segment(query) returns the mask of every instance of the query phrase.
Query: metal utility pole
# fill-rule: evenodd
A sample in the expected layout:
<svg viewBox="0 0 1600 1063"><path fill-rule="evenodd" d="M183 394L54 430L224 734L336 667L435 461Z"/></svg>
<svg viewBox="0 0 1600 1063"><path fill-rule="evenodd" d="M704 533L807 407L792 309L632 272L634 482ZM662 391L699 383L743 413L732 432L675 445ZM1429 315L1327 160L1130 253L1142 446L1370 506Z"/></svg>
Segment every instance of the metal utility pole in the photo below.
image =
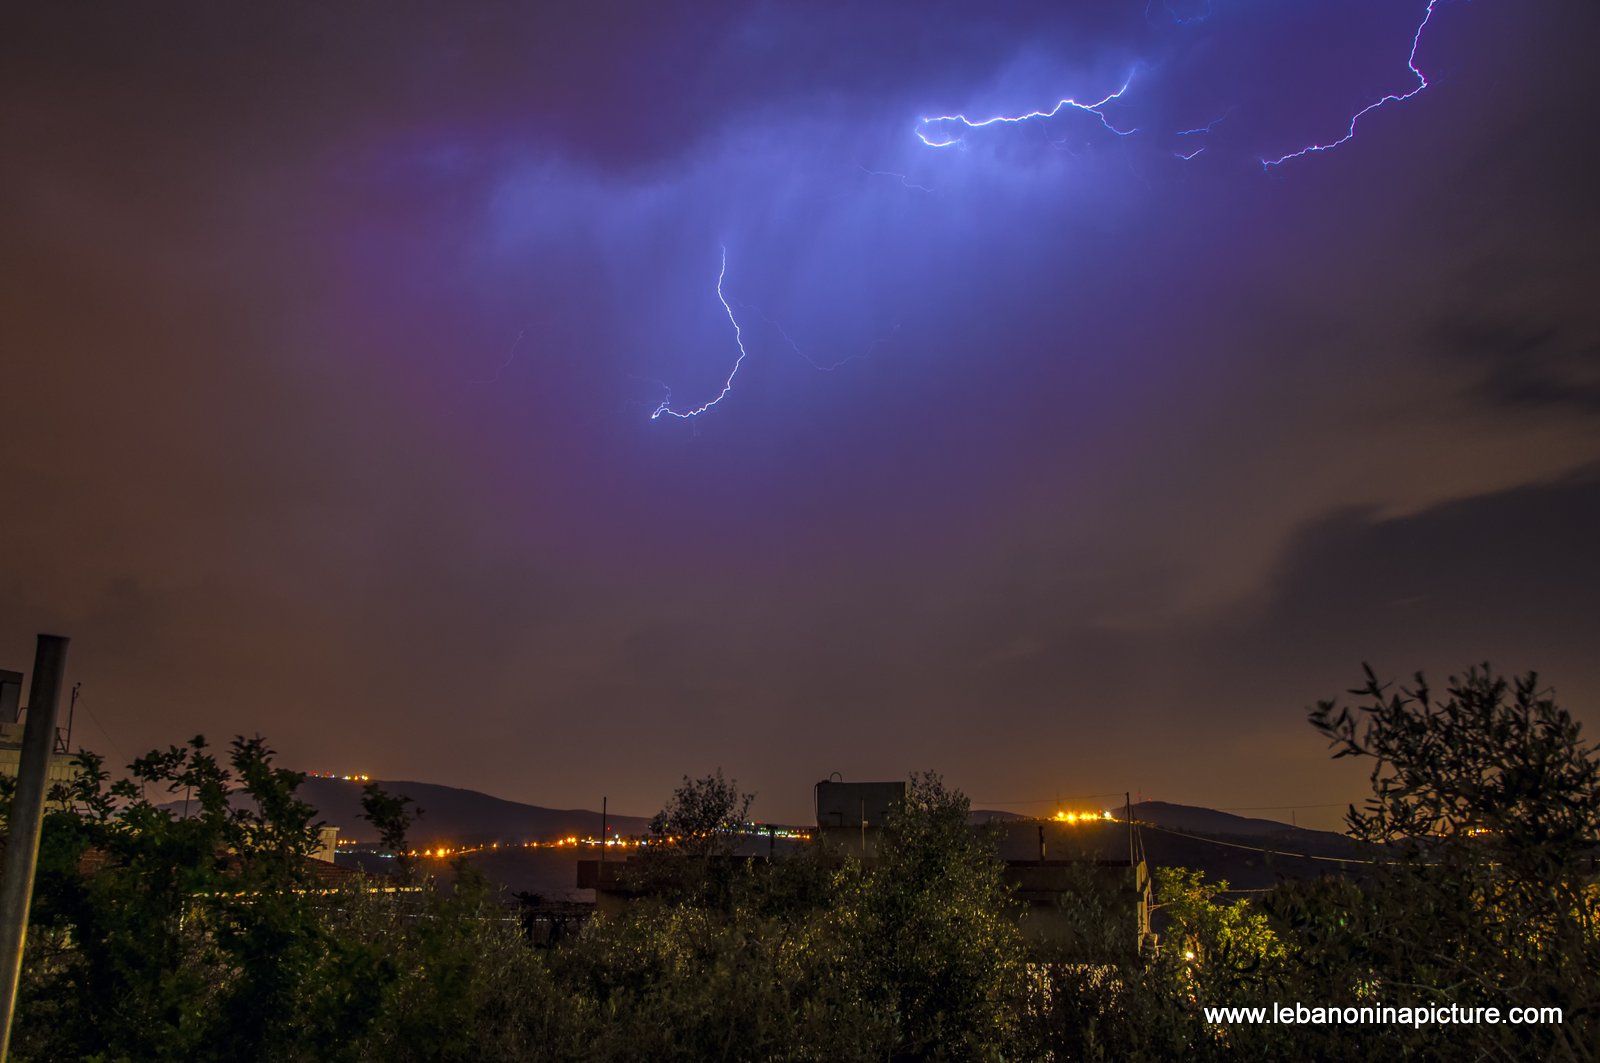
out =
<svg viewBox="0 0 1600 1063"><path fill-rule="evenodd" d="M69 711L65 735L64 751L70 754L72 750L72 737L74 725L76 704L79 699L82 683L74 683L71 689L69 703Z"/></svg>
<svg viewBox="0 0 1600 1063"><path fill-rule="evenodd" d="M54 748L56 720L68 641L65 637L40 634L37 640L25 729L0 878L0 1063L7 1059L21 969L47 789L50 758Z"/></svg>
<svg viewBox="0 0 1600 1063"><path fill-rule="evenodd" d="M1130 867L1135 866L1137 862L1134 829L1134 823L1132 813L1131 791L1125 793L1125 802L1130 861Z"/></svg>
<svg viewBox="0 0 1600 1063"><path fill-rule="evenodd" d="M602 800L602 821L600 855L599 859L602 864L606 862L606 850L608 838L608 797L603 795Z"/></svg>

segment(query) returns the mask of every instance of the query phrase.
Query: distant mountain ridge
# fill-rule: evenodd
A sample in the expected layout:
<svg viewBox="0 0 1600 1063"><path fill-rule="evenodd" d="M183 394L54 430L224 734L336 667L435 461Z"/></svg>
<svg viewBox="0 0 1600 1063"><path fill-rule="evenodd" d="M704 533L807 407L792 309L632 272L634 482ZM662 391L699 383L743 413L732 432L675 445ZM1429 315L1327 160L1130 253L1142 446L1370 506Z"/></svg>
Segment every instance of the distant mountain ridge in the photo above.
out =
<svg viewBox="0 0 1600 1063"><path fill-rule="evenodd" d="M1146 801L1133 804L1133 816L1136 821L1170 830L1199 835L1280 840L1297 839L1310 846L1320 849L1331 846L1340 850L1355 843L1342 834L1302 827L1279 821L1239 816L1210 808L1157 801ZM974 809L968 817L973 823L1002 822L1033 818L1023 814L997 809ZM1119 822L1125 815L1124 808L1118 804L1109 810Z"/></svg>
<svg viewBox="0 0 1600 1063"><path fill-rule="evenodd" d="M401 780L374 780L389 794L411 798L414 809L420 810L408 838L417 847L476 845L493 843L512 844L574 836L598 836L602 827L602 813L585 809L556 809L502 799L478 791L432 783ZM376 841L377 833L362 815L361 798L365 783L309 775L298 789L299 797L316 807L320 820L339 828L341 839ZM645 817L612 814L605 818L609 829L618 835L643 834L650 821ZM184 802L173 800L162 807L177 810ZM233 800L241 805L249 799L237 792Z"/></svg>
<svg viewBox="0 0 1600 1063"><path fill-rule="evenodd" d="M1133 805L1133 817L1138 826L1132 841L1120 807L1113 807L1114 821L1091 821L1052 835L1048 855L1063 855L1070 849L1105 859L1126 860L1130 844L1136 845L1153 867L1185 867L1204 871L1211 880L1226 880L1233 889L1264 889L1284 880L1314 878L1322 875L1360 873L1375 852L1345 835L1268 820L1243 817L1203 807L1148 801ZM1000 810L974 811L973 822L999 822L1009 844L1001 845L1008 859L1030 859L1037 849L1017 841L1031 842L1024 816Z"/></svg>
<svg viewBox="0 0 1600 1063"><path fill-rule="evenodd" d="M1235 887L1268 885L1281 878L1350 870L1370 854L1363 846L1338 833L1306 829L1277 821L1240 816L1208 808L1147 800L1134 805L1134 820L1148 828L1141 831L1143 847L1154 865L1198 867L1230 880ZM410 832L410 842L418 848L524 843L576 836L599 836L602 814L590 809L556 809L508 800L465 788L407 780L377 780L387 793L410 798L420 813ZM376 842L376 832L361 815L362 782L312 776L305 779L298 794L318 810L318 818L339 828L341 839ZM1099 837L1109 858L1125 852L1125 825L1119 820L1078 827L1085 842ZM624 835L644 834L650 821L645 817L611 814L607 820L611 832ZM1018 822L1032 817L1005 810L973 810L972 822ZM174 800L163 807L179 811L184 802ZM233 799L241 805L248 800L241 792Z"/></svg>
<svg viewBox="0 0 1600 1063"><path fill-rule="evenodd" d="M1350 842L1344 835L1333 832L1305 828L1279 821L1241 816L1208 808L1157 801L1144 801L1133 805L1135 819L1170 829L1199 834L1247 837L1317 839L1319 843L1341 844Z"/></svg>

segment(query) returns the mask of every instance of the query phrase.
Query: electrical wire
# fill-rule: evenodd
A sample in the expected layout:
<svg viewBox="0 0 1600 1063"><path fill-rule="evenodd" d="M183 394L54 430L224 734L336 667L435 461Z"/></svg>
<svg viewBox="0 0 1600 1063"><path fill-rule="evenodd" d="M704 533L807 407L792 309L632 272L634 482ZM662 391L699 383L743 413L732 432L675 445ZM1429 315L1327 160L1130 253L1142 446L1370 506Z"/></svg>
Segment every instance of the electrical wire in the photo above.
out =
<svg viewBox="0 0 1600 1063"><path fill-rule="evenodd" d="M1210 844L1283 857L1344 864L1365 865L1376 865L1379 861L1371 859L1343 858L1291 852L1280 849L1271 849L1224 841L1204 836L1169 829L1143 822L1142 828L1179 837L1205 842Z"/></svg>
<svg viewBox="0 0 1600 1063"><path fill-rule="evenodd" d="M1111 791L1106 792L1087 794L1065 795L1050 798L1013 800L970 799L973 807L1016 805L1057 804L1072 801L1085 801L1096 798L1111 797L1122 798L1126 791Z"/></svg>

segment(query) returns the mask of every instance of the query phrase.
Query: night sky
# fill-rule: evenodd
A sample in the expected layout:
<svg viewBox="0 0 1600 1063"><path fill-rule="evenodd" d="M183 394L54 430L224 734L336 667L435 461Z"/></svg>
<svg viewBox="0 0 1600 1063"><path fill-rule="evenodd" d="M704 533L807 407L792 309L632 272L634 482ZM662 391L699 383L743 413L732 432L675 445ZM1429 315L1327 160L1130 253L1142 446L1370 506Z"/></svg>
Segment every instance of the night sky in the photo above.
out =
<svg viewBox="0 0 1600 1063"><path fill-rule="evenodd" d="M650 813L681 776L721 768L757 793L756 816L804 821L817 778L893 778L931 766L982 804L1041 811L1054 796L1125 790L1211 807L1309 806L1360 798L1364 769L1329 760L1304 711L1376 670L1538 669L1580 718L1600 727L1600 197L1596 197L1600 6L1578 0L1439 0L1415 56L1429 87L1363 116L1350 142L1266 168L1261 161L1340 138L1361 107L1417 87L1406 60L1427 4L1408 0L1098 0L1093 3L38 5L0 19L0 324L5 372L0 430L0 667L28 668L36 631L72 636L68 681L84 683L75 737L120 764L154 745L263 732L289 765L458 784L533 803ZM922 117L1014 115L1107 97L1104 109L967 129ZM1339 811L1305 807L1298 821L1332 826Z"/></svg>

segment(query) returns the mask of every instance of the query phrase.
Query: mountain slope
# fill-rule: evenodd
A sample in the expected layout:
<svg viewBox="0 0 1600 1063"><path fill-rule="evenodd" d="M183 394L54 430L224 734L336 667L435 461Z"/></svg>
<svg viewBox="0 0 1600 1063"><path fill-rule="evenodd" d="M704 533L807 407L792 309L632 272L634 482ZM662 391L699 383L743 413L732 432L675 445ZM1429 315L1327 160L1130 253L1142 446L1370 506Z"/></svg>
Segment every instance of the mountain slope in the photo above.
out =
<svg viewBox="0 0 1600 1063"><path fill-rule="evenodd" d="M1244 817L1208 808L1157 801L1145 801L1134 804L1134 819L1187 833L1239 837L1316 839L1306 844L1341 846L1349 843L1345 835L1294 826L1280 821Z"/></svg>
<svg viewBox="0 0 1600 1063"><path fill-rule="evenodd" d="M414 809L421 810L410 832L410 841L418 847L471 845L496 841L507 844L571 836L598 836L601 829L602 813L583 809L556 809L510 801L476 791L425 782L378 780L378 784L390 794L412 798ZM299 789L299 797L317 807L320 819L340 829L341 839L376 841L376 832L360 813L363 783L308 776ZM648 818L612 814L606 820L612 833L628 835L644 832ZM177 810L183 802L172 802L163 807ZM249 800L241 794L235 794L236 804Z"/></svg>

